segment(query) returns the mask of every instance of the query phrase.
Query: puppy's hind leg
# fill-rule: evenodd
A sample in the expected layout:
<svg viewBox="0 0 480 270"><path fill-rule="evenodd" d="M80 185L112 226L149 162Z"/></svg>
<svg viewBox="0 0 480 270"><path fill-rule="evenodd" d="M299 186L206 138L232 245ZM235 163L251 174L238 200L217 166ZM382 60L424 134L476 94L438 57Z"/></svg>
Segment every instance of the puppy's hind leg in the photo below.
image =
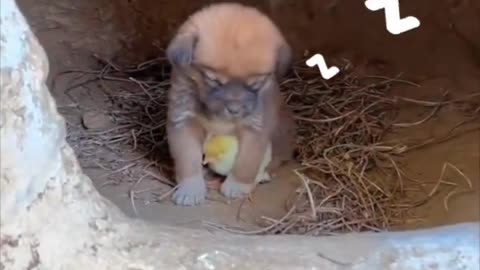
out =
<svg viewBox="0 0 480 270"><path fill-rule="evenodd" d="M284 163L294 160L294 153L296 148L297 126L291 111L288 108L284 107L280 110L279 118L280 120L275 132L272 135L272 161L268 164L267 169L270 173L278 170Z"/></svg>
<svg viewBox="0 0 480 270"><path fill-rule="evenodd" d="M261 164L255 180L256 183L261 184L269 182L273 179L272 178L268 170L269 165L272 160L272 145L273 144L269 143L262 162Z"/></svg>
<svg viewBox="0 0 480 270"><path fill-rule="evenodd" d="M184 206L192 206L202 203L205 199L207 192L207 187L203 176L202 159L202 149L201 145L204 134L199 126L192 122L179 127L167 126L169 148L175 167L175 176L178 184L178 188L173 195L172 198L176 204Z"/></svg>

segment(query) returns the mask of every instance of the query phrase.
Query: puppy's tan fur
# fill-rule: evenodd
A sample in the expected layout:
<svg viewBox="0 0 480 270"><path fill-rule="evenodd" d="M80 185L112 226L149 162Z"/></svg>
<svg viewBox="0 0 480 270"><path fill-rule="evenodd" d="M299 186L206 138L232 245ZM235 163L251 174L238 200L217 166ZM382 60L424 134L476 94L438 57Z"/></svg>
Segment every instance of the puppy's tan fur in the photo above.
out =
<svg viewBox="0 0 480 270"><path fill-rule="evenodd" d="M284 75L290 64L291 50L281 33L269 18L253 8L231 3L223 3L209 6L193 14L180 28L167 49L167 55L173 67L169 97L169 108L167 129L170 151L175 163L176 180L179 184L179 189L174 196L175 201L180 204L189 205L198 203L203 199L205 190L200 185L202 170L202 143L208 133L221 134L231 133L240 137L240 148L233 171L224 184L223 193L230 197L237 197L236 189L242 186L246 194L250 191L268 143L272 141L273 160L268 170L276 169L283 161L291 158L293 151L295 135L295 127L289 111L284 107L277 83L278 78ZM244 117L230 118L205 111L201 104L209 101L207 97L209 89L203 75L206 70L214 75L216 82L225 83L235 79L246 84L254 83L265 74L270 74L257 93L258 98L256 110ZM217 108L212 104L211 108Z"/></svg>

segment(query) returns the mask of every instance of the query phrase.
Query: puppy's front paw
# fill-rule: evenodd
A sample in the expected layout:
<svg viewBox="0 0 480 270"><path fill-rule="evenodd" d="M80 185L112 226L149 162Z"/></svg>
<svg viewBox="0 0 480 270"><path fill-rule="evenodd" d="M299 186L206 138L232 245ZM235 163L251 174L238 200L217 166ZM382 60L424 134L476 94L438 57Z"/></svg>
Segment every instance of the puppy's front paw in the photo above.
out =
<svg viewBox="0 0 480 270"><path fill-rule="evenodd" d="M232 174L230 174L222 185L220 189L221 193L226 197L230 199L242 198L247 196L253 189L255 185L253 184L246 184L238 182Z"/></svg>
<svg viewBox="0 0 480 270"><path fill-rule="evenodd" d="M177 189L172 196L172 198L175 204L185 206L192 206L200 204L204 201L207 193L207 188L203 176L199 175L199 176L192 177L185 179L181 181Z"/></svg>
<svg viewBox="0 0 480 270"><path fill-rule="evenodd" d="M271 177L270 173L269 173L265 171L265 172L261 173L263 174L258 175L256 179L256 183L261 184L267 183L271 181L272 177Z"/></svg>

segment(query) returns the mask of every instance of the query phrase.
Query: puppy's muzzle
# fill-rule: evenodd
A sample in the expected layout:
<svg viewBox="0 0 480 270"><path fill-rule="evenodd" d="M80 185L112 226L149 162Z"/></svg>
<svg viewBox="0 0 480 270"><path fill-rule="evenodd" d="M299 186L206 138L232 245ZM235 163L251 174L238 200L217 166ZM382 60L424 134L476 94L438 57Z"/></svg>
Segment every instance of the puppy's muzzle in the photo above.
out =
<svg viewBox="0 0 480 270"><path fill-rule="evenodd" d="M246 87L240 82L233 81L216 88L212 90L211 96L223 103L224 110L227 115L234 117L243 117L253 112L255 108L257 101L257 94L251 90Z"/></svg>
<svg viewBox="0 0 480 270"><path fill-rule="evenodd" d="M244 113L249 111L249 107L245 106L239 102L234 101L232 102L228 102L225 107L229 114L236 117L242 116Z"/></svg>

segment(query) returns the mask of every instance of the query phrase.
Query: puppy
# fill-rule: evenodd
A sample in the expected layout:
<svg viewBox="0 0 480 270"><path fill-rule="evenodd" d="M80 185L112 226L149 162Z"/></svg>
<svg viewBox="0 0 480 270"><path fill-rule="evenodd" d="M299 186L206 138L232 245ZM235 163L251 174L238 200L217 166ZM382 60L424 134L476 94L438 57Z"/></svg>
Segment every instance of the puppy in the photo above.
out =
<svg viewBox="0 0 480 270"><path fill-rule="evenodd" d="M271 143L273 159L268 169L273 171L284 161L291 159L293 153L295 130L293 118L284 106L277 82L287 71L291 63L291 49L279 30L269 18L254 8L234 3L221 3L208 6L191 15L178 31L167 47L166 54L172 66L172 70L167 119L167 132L169 149L175 165L176 180L179 185L172 198L176 204L187 206L199 204L205 199L207 190L202 171L202 144L208 134L235 134L239 139L239 150L234 168L221 187L221 191L227 198L238 198L249 194L255 186L255 178L269 143Z"/></svg>

